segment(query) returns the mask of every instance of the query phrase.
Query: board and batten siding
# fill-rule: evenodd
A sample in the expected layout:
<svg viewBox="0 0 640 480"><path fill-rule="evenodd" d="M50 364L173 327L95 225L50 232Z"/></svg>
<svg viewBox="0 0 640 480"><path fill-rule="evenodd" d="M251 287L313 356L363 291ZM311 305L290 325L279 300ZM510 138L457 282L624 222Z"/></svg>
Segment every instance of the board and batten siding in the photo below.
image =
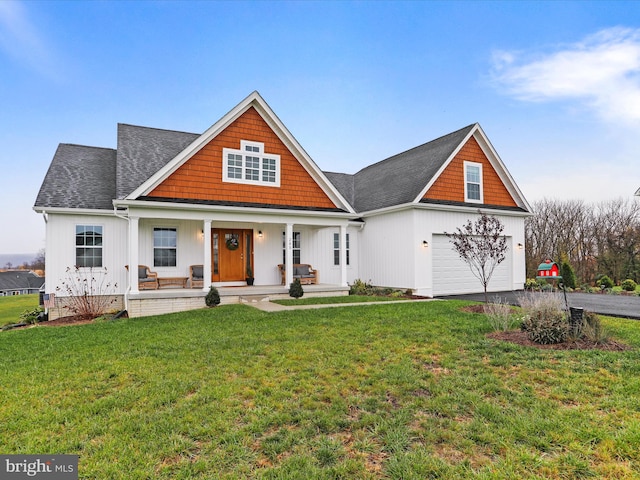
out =
<svg viewBox="0 0 640 480"><path fill-rule="evenodd" d="M103 227L103 268L94 269L104 275L104 286L108 283L117 287L109 289L108 293L123 294L126 288L126 272L125 267L128 248L127 242L128 234L128 222L112 215L73 215L54 213L49 213L46 225L46 293L54 293L58 296L67 296L67 292L62 283L71 280L66 269L75 267L76 259L76 225L98 225Z"/></svg>

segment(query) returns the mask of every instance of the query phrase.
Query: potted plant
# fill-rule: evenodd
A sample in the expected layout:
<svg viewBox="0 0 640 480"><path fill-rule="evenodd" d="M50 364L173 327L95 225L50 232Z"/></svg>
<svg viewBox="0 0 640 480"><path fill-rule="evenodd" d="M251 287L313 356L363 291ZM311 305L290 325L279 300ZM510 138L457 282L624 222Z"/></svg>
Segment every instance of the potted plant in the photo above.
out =
<svg viewBox="0 0 640 480"><path fill-rule="evenodd" d="M246 269L246 279L245 279L248 286L252 286L254 284L254 280L253 273L251 268L252 267L248 265Z"/></svg>

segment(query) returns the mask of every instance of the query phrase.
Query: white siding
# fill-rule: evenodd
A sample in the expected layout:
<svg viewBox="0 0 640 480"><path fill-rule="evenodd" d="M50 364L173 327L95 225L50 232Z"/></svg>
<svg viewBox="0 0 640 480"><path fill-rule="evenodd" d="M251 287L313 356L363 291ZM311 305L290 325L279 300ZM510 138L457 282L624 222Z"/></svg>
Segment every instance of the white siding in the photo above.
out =
<svg viewBox="0 0 640 480"><path fill-rule="evenodd" d="M105 293L122 294L126 287L126 272L125 268L127 251L128 221L113 216L49 214L46 226L46 293L54 293L58 296L67 296L61 282L68 282L69 278L66 268L74 268L76 261L76 250L75 239L76 225L103 225L103 269L93 269L104 275L104 284L118 285ZM60 290L55 289L60 286Z"/></svg>

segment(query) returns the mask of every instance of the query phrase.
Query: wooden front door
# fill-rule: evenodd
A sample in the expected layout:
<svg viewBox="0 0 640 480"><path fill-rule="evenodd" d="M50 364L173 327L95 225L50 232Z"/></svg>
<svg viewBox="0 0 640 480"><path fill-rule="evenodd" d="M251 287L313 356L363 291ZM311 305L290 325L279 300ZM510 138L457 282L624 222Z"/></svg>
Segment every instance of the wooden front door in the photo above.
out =
<svg viewBox="0 0 640 480"><path fill-rule="evenodd" d="M252 254L253 250L252 245L253 231L244 229L212 229L212 281L228 282L235 281L245 281L247 274L247 267L252 265Z"/></svg>

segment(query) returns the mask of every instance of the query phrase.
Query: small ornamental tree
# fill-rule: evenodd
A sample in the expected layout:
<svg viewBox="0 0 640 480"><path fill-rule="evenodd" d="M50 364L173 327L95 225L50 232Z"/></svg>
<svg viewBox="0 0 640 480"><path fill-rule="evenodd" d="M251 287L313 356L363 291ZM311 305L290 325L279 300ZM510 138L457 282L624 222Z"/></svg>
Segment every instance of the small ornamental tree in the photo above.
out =
<svg viewBox="0 0 640 480"><path fill-rule="evenodd" d="M449 238L454 248L462 260L468 264L472 272L480 281L484 290L485 303L488 303L487 287L496 267L506 259L507 241L502 234L504 226L496 216L490 216L479 211L480 217L474 224L470 219L462 228L458 227L453 234L445 233Z"/></svg>
<svg viewBox="0 0 640 480"><path fill-rule="evenodd" d="M289 295L292 297L297 299L298 298L302 297L304 293L302 286L299 279L297 278L290 284Z"/></svg>
<svg viewBox="0 0 640 480"><path fill-rule="evenodd" d="M560 270L563 282L566 287L572 289L576 288L577 281L575 273L573 268L568 261L563 261L560 266Z"/></svg>
<svg viewBox="0 0 640 480"><path fill-rule="evenodd" d="M117 301L114 295L118 283L112 283L107 281L107 269L94 269L93 267L83 268L75 266L66 268L66 279L61 282L61 285L56 287L56 290L64 292L68 298L68 304L64 306L72 315L76 315L86 319L91 319L99 317L105 313L111 305Z"/></svg>

